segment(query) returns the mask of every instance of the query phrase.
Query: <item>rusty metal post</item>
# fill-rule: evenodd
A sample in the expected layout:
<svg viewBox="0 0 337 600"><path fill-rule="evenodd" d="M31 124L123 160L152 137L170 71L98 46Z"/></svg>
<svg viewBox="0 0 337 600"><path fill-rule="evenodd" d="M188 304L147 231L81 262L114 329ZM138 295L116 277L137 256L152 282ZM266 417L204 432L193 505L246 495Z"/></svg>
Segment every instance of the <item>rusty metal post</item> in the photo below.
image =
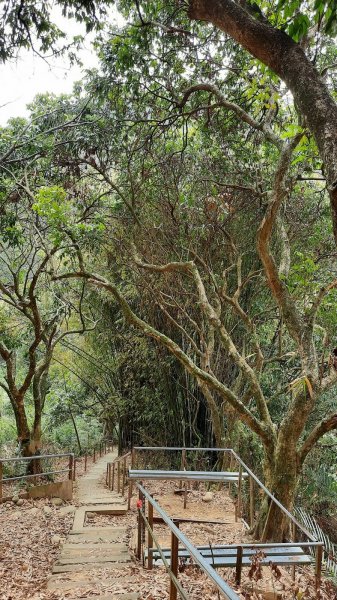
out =
<svg viewBox="0 0 337 600"><path fill-rule="evenodd" d="M179 544L178 540L173 531L171 533L171 571L177 579L178 573L178 548ZM170 578L170 589L169 600L177 600L177 589L175 583Z"/></svg>
<svg viewBox="0 0 337 600"><path fill-rule="evenodd" d="M112 473L111 468L111 463L108 463L108 489L111 490L111 477Z"/></svg>
<svg viewBox="0 0 337 600"><path fill-rule="evenodd" d="M231 452L230 459L229 471L232 471L233 461L233 456ZM231 492L232 486L231 482L229 482L229 495L231 495Z"/></svg>
<svg viewBox="0 0 337 600"><path fill-rule="evenodd" d="M3 464L1 460L0 462L0 500L2 499L3 493L2 495L3 481Z"/></svg>
<svg viewBox="0 0 337 600"><path fill-rule="evenodd" d="M152 535L149 530L148 533L148 568L150 571L153 567L153 553L150 551L153 547L153 540ZM148 522L151 529L152 531L154 526L153 521L153 506L149 501L148 503Z"/></svg>
<svg viewBox="0 0 337 600"><path fill-rule="evenodd" d="M87 470L87 453L85 453L84 460L84 469L86 473Z"/></svg>
<svg viewBox="0 0 337 600"><path fill-rule="evenodd" d="M316 597L319 598L320 596L321 574L322 569L323 547L322 545L316 547L315 576L316 593Z"/></svg>
<svg viewBox="0 0 337 600"><path fill-rule="evenodd" d="M127 460L125 456L123 463L124 474L123 479L123 495L124 493L124 486L126 485L127 475L127 463L126 465Z"/></svg>
<svg viewBox="0 0 337 600"><path fill-rule="evenodd" d="M251 529L254 525L254 523L255 517L254 519L255 511L254 491L254 481L252 477L251 476L249 480L250 488L250 525Z"/></svg>
<svg viewBox="0 0 337 600"><path fill-rule="evenodd" d="M120 461L118 461L117 466L117 493L120 493Z"/></svg>
<svg viewBox="0 0 337 600"><path fill-rule="evenodd" d="M73 478L73 468L74 458L72 454L69 457L69 472L68 476L69 480L72 480Z"/></svg>
<svg viewBox="0 0 337 600"><path fill-rule="evenodd" d="M238 517L241 518L242 514L242 465L240 464L239 470L238 489Z"/></svg>
<svg viewBox="0 0 337 600"><path fill-rule="evenodd" d="M142 511L144 500L143 494L139 491L139 500L142 504L138 509L138 520L137 541L137 546L136 555L139 560L141 559L142 534L143 525L142 512Z"/></svg>
<svg viewBox="0 0 337 600"><path fill-rule="evenodd" d="M236 584L240 586L241 580L242 564L243 550L242 546L238 546L237 551L236 570L236 576L235 574Z"/></svg>
<svg viewBox="0 0 337 600"><path fill-rule="evenodd" d="M131 508L132 489L132 482L130 479L128 487L128 510L132 509Z"/></svg>
<svg viewBox="0 0 337 600"><path fill-rule="evenodd" d="M291 541L296 542L296 527L295 523L291 522L290 526L291 536ZM295 580L296 568L295 564L293 565L292 566L292 578L294 582Z"/></svg>

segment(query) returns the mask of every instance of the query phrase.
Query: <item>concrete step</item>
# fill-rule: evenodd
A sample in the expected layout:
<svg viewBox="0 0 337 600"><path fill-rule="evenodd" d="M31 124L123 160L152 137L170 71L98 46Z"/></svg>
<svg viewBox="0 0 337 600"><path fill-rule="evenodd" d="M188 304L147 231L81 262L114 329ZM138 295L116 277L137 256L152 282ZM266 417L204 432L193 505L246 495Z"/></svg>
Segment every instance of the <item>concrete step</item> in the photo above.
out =
<svg viewBox="0 0 337 600"><path fill-rule="evenodd" d="M79 565L89 564L92 565L103 565L112 563L114 564L131 562L129 554L120 552L107 557L103 556L96 557L94 556L88 556L66 557L60 556L54 566Z"/></svg>
<svg viewBox="0 0 337 600"><path fill-rule="evenodd" d="M125 535L127 530L124 528L97 528L84 528L78 531L72 530L68 538L68 542L72 544L90 542L92 543L113 542L120 537Z"/></svg>
<svg viewBox="0 0 337 600"><path fill-rule="evenodd" d="M92 564L84 563L60 564L54 564L52 572L53 574L62 573L77 573L83 571L87 571L89 567L97 570L100 569L108 570L112 570L120 569L123 564L129 564L125 561L123 562L99 562Z"/></svg>
<svg viewBox="0 0 337 600"><path fill-rule="evenodd" d="M93 571L91 576L87 577L82 573L66 573L66 581L63 574L52 575L47 582L47 590L66 590L74 588L87 588L90 586L99 589L102 584L111 587L115 585L120 587L121 583L130 585L138 583L134 577L124 576L121 578L103 578L105 579L95 577L97 571Z"/></svg>

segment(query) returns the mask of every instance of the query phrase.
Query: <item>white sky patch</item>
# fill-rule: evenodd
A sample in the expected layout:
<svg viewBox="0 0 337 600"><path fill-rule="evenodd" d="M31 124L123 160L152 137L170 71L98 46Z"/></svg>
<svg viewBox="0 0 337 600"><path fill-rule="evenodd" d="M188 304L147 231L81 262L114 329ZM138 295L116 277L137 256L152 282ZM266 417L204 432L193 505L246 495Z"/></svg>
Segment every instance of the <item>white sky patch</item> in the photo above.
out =
<svg viewBox="0 0 337 600"><path fill-rule="evenodd" d="M49 92L57 94L66 93L71 93L74 82L82 80L84 70L98 66L98 59L92 46L94 34L91 34L84 39L83 48L77 53L84 66L70 65L66 53L63 57L49 58L47 62L29 50L21 51L19 58L15 61L10 61L0 66L0 79L1 83L0 94L0 125L4 126L11 117L25 117L28 113L26 107L34 98L38 94ZM78 35L84 35L84 26L71 20L64 19L56 15L55 20L61 29L66 32L69 40ZM123 19L114 10L111 16L111 24L123 25Z"/></svg>

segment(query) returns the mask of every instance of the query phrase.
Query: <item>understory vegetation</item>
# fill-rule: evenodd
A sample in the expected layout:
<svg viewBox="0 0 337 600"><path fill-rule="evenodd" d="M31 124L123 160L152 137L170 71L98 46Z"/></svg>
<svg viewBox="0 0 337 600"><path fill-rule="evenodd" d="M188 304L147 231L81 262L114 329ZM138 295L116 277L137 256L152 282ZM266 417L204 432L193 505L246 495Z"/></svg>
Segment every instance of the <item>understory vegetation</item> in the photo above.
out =
<svg viewBox="0 0 337 600"><path fill-rule="evenodd" d="M337 542L335 514L337 499L336 453L337 443L337 275L336 262L337 202L336 13L333 2L223 2L223 21L214 2L179 2L115 2L125 25L103 25L104 2L93 20L102 19L95 45L100 61L99 69L89 69L70 95L39 94L30 105L28 117L12 118L0 131L0 454L23 453L26 457L50 448L83 452L103 437L117 441L121 451L135 444L233 447L290 511L297 503L322 519ZM282 539L288 526L274 503L265 532L268 539ZM11 46L3 47L2 60L12 57L12 47L29 47L29 40L17 29ZM266 58L261 50L271 35L279 43L278 60ZM41 50L54 49L55 38L45 40ZM299 77L297 83L286 51L290 52ZM82 17L94 29L89 7ZM43 9L37 17L52 25ZM9 26L15 25L14 13L8 11ZM244 28L246 37L237 30L238 23Z"/></svg>

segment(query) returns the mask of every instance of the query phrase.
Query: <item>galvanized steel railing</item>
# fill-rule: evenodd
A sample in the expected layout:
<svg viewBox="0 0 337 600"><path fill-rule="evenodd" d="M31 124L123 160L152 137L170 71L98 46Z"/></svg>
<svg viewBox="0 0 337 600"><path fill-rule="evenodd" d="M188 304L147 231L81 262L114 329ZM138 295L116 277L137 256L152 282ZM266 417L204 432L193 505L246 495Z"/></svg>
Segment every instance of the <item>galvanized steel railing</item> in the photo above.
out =
<svg viewBox="0 0 337 600"><path fill-rule="evenodd" d="M182 600L188 600L186 593L178 579L178 554L179 542L186 548L193 560L208 577L217 588L220 594L227 600L239 600L239 597L233 589L222 579L211 565L209 565L199 551L179 529L166 513L140 483L136 483L139 493L139 498L141 505L138 506L138 526L137 557L141 559L141 547L144 530L144 526L148 532L148 547L152 548L154 542L170 578L170 600L176 600L178 591ZM171 532L171 559L169 563L163 553L158 540L153 530L153 512L154 510L159 514L163 521L169 528ZM145 506L145 499L148 503L148 517L146 517ZM152 568L151 560L149 556L149 568Z"/></svg>

